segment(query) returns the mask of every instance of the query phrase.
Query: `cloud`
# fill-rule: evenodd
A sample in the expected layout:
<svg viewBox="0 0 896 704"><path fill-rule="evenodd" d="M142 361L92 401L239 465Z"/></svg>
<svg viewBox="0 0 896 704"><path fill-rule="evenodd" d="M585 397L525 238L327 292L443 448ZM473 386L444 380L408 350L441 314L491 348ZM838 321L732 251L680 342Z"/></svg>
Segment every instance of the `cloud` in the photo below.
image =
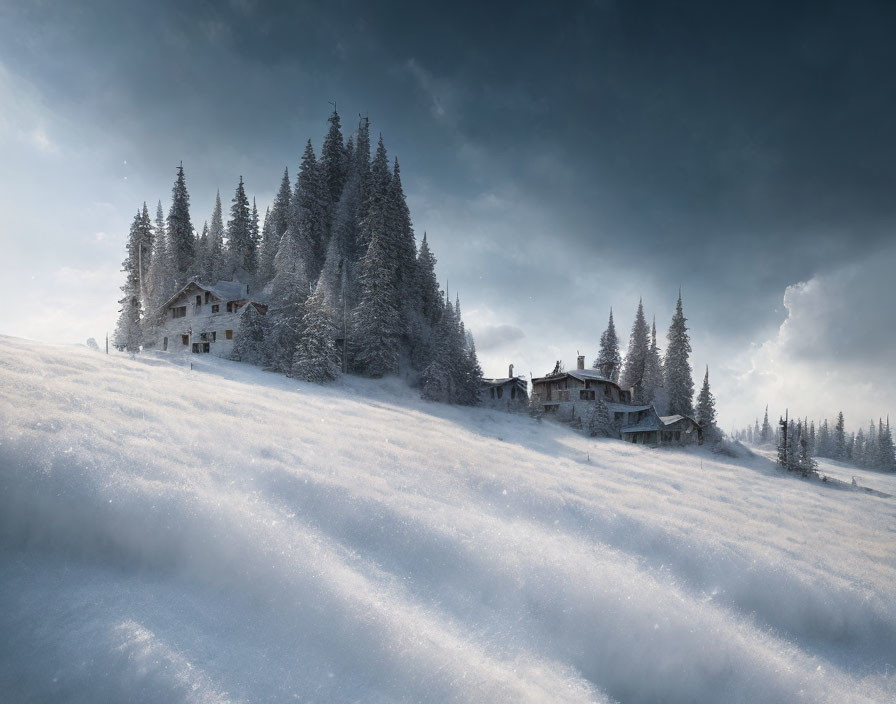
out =
<svg viewBox="0 0 896 704"><path fill-rule="evenodd" d="M525 333L518 327L511 325L501 324L503 325L490 325L479 328L473 331L476 344L478 350L491 350L522 339L526 337Z"/></svg>
<svg viewBox="0 0 896 704"><path fill-rule="evenodd" d="M718 395L725 408L727 417L742 425L769 403L771 415L783 414L786 407L793 414L813 418L832 417L842 410L852 428L866 424L868 419L896 410L896 377L892 372L892 361L896 345L896 246L875 256L822 273L787 287L781 299L787 314L773 337L753 346L734 362L729 387Z"/></svg>

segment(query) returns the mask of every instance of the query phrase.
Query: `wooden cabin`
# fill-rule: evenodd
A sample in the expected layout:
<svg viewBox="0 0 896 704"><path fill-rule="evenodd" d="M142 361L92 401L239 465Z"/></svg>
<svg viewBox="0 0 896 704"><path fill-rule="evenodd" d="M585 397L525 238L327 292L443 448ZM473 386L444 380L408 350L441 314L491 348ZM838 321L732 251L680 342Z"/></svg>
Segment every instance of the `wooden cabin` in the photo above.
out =
<svg viewBox="0 0 896 704"><path fill-rule="evenodd" d="M584 369L584 356L578 356L577 369L568 371L552 373L543 377L532 379L532 393L533 403L538 411L568 421L584 418L589 408L600 398L606 403L626 406L626 410L615 409L613 413L624 413L626 423L630 413L637 413L636 407L629 409L631 402L631 390L622 388L615 382L603 376L598 369Z"/></svg>
<svg viewBox="0 0 896 704"><path fill-rule="evenodd" d="M651 405L651 412L644 415L638 423L630 426L624 427L620 431L622 439L634 443L656 445L675 445L694 444L703 445L703 434L701 426L692 418L681 415L659 416Z"/></svg>
<svg viewBox="0 0 896 704"><path fill-rule="evenodd" d="M525 378L521 376L515 376L513 372L513 365L511 364L508 371L508 377L502 378L483 378L479 396L483 407L506 411L525 411L528 407L529 398L528 393L528 386Z"/></svg>

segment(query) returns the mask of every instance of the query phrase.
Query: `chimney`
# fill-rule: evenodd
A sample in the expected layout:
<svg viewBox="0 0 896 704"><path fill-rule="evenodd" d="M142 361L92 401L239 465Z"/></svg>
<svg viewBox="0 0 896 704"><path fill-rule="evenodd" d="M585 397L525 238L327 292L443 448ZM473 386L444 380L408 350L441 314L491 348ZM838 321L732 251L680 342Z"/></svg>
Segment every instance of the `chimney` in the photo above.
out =
<svg viewBox="0 0 896 704"><path fill-rule="evenodd" d="M508 377L512 379L514 375L513 376L514 366L515 365L511 364L510 363L508 373Z"/></svg>
<svg viewBox="0 0 896 704"><path fill-rule="evenodd" d="M580 370L584 370L584 364L585 356L583 355L578 355L577 360L577 369Z"/></svg>

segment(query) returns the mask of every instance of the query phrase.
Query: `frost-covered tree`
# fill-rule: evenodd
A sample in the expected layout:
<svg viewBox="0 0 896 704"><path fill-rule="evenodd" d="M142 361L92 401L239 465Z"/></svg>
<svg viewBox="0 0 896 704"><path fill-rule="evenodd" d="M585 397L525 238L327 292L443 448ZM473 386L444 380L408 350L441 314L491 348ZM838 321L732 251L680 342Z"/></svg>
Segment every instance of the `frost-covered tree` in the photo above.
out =
<svg viewBox="0 0 896 704"><path fill-rule="evenodd" d="M420 383L422 397L430 400L448 403L452 402L457 398L458 392L455 365L457 350L457 320L455 316L453 307L448 300L444 306L439 320L435 330L433 355L431 360L422 373Z"/></svg>
<svg viewBox="0 0 896 704"><path fill-rule="evenodd" d="M352 328L353 362L354 368L361 374L376 378L398 371L401 353L402 319L396 304L394 264L388 259L387 236L382 237L377 233L369 244L361 269L360 278L360 301L353 314Z"/></svg>
<svg viewBox="0 0 896 704"><path fill-rule="evenodd" d="M310 292L305 265L305 253L302 248L302 244L293 232L291 225L284 234L274 264L276 272L272 284L271 305L268 310L267 333L265 348L265 366L287 374L291 373L293 359L303 324L304 306Z"/></svg>
<svg viewBox="0 0 896 704"><path fill-rule="evenodd" d="M122 264L122 270L125 274L125 281L121 288L124 295L120 301L121 307L114 337L114 345L120 349L125 349L133 354L139 350L142 339L141 306L141 298L140 283L141 279L140 266L141 254L147 247L145 241L148 222L144 221L142 213L138 210L130 229L126 250L127 254Z"/></svg>
<svg viewBox="0 0 896 704"><path fill-rule="evenodd" d="M195 272L196 244L189 209L189 196L186 185L182 163L178 168L175 182L172 191L172 201L167 220L167 230L169 251L175 268L176 283L173 289L183 285Z"/></svg>
<svg viewBox="0 0 896 704"><path fill-rule="evenodd" d="M887 416L886 424L880 423L879 428L877 447L877 463L878 468L885 471L896 472L896 452L889 421L889 416Z"/></svg>
<svg viewBox="0 0 896 704"><path fill-rule="evenodd" d="M244 306L240 314L240 323L234 337L233 347L230 355L233 360L259 365L264 362L266 334L266 316L262 315L254 305L249 304Z"/></svg>
<svg viewBox="0 0 896 704"><path fill-rule="evenodd" d="M668 403L664 388L662 361L658 347L655 320L651 328L651 340L645 365L645 370L642 385L642 395L645 403L653 403L656 408L665 408Z"/></svg>
<svg viewBox="0 0 896 704"><path fill-rule="evenodd" d="M217 193L209 230L209 238L206 262L206 268L202 274L203 280L209 283L214 283L226 275L228 267L225 261L224 244L225 233L221 200L219 190Z"/></svg>
<svg viewBox="0 0 896 704"><path fill-rule="evenodd" d="M717 439L720 434L716 424L715 399L710 389L708 369L707 365L702 387L697 400L696 419L703 429L704 436L711 440Z"/></svg>
<svg viewBox="0 0 896 704"><path fill-rule="evenodd" d="M252 207L250 215L249 228L249 235L251 244L252 256L252 273L257 272L257 264L258 252L261 240L259 225L259 217L255 197L253 197Z"/></svg>
<svg viewBox="0 0 896 704"><path fill-rule="evenodd" d="M396 157L389 183L389 227L393 235L393 254L396 264L396 290L403 304L403 313L406 317L416 307L417 301L414 300L417 250L410 213L402 186L399 163Z"/></svg>
<svg viewBox="0 0 896 704"><path fill-rule="evenodd" d="M340 372L340 355L335 343L337 330L333 322L333 312L327 305L327 295L324 282L318 282L313 293L306 301L303 319L303 328L293 360L292 372L294 377L317 383L324 383L336 379Z"/></svg>
<svg viewBox="0 0 896 704"><path fill-rule="evenodd" d="M622 364L622 360L619 349L619 343L614 322L612 309L611 307L607 327L601 335L599 353L593 363L592 367L600 372L602 376L614 382L618 381Z"/></svg>
<svg viewBox="0 0 896 704"><path fill-rule="evenodd" d="M230 217L227 224L227 251L229 262L229 272L239 279L249 277L254 273L256 266L256 242L253 236L253 230L249 202L245 190L242 176L241 175L231 204Z"/></svg>
<svg viewBox="0 0 896 704"><path fill-rule="evenodd" d="M773 436L772 429L768 417L768 406L765 407L764 417L760 433L760 442L764 444L772 442Z"/></svg>
<svg viewBox="0 0 896 704"><path fill-rule="evenodd" d="M347 176L348 159L341 129L341 121L336 108L328 119L329 128L322 147L320 162L321 174L326 205L326 231L330 232L335 209L344 188Z"/></svg>
<svg viewBox="0 0 896 704"><path fill-rule="evenodd" d="M620 376L619 383L622 388L626 389L630 388L634 389L633 401L640 403L645 402L642 386L645 369L650 346L649 341L649 333L643 311L642 301L640 299L632 328L624 365Z"/></svg>
<svg viewBox="0 0 896 704"><path fill-rule="evenodd" d="M689 416L693 416L693 382L689 358L691 347L683 310L681 294L679 293L676 308L667 336L668 341L663 365L664 373L664 388L668 398L668 413Z"/></svg>
<svg viewBox="0 0 896 704"><path fill-rule="evenodd" d="M845 424L843 412L839 412L837 422L834 429L833 440L833 458L839 460L844 460L847 458Z"/></svg>
<svg viewBox="0 0 896 704"><path fill-rule="evenodd" d="M209 251L209 241L208 222L205 221L200 235L197 241L196 256L196 268L199 274L201 281L209 282L208 274L210 254Z"/></svg>
<svg viewBox="0 0 896 704"><path fill-rule="evenodd" d="M153 252L149 268L147 272L148 302L146 309L151 315L153 320L163 302L172 294L175 277L174 268L167 243L167 235L161 202L159 201L157 207L157 212L153 232Z"/></svg>
<svg viewBox="0 0 896 704"><path fill-rule="evenodd" d="M293 201L291 226L305 244L308 252L306 264L309 281L316 281L322 268L327 246L326 235L326 201L321 171L310 138L306 144L296 183Z"/></svg>
<svg viewBox="0 0 896 704"><path fill-rule="evenodd" d="M590 436L611 437L613 434L613 430L610 420L608 409L602 397L598 396L596 402L590 405L585 418L585 428Z"/></svg>
<svg viewBox="0 0 896 704"><path fill-rule="evenodd" d="M259 256L257 278L259 283L262 287L274 277L274 259L277 253L282 237L290 222L292 206L292 189L289 176L288 169L284 170L279 189L273 203L265 217Z"/></svg>
<svg viewBox="0 0 896 704"><path fill-rule="evenodd" d="M435 332L436 327L442 315L443 302L435 271L436 260L428 244L425 232L417 257L414 283L415 289L411 297L416 302L416 308L411 314L408 321L408 332L410 340L410 355L413 368L422 371L432 358Z"/></svg>

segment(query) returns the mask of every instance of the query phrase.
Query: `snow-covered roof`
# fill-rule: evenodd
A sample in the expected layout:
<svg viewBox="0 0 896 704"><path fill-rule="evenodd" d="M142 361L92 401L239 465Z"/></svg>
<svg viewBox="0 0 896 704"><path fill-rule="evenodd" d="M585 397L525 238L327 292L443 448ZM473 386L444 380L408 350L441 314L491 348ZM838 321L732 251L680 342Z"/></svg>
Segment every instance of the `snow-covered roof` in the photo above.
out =
<svg viewBox="0 0 896 704"><path fill-rule="evenodd" d="M610 384L621 389L618 383L611 380L602 375L597 369L576 369L569 370L557 375L547 375L543 377L534 378L533 382L549 381L562 379L567 376L572 377L580 381L598 381Z"/></svg>
<svg viewBox="0 0 896 704"><path fill-rule="evenodd" d="M644 411L653 407L650 405L633 405L611 402L604 402L609 412L626 412L630 413Z"/></svg>
<svg viewBox="0 0 896 704"><path fill-rule="evenodd" d="M494 386L504 385L509 383L514 382L525 384L525 380L520 376L514 376L516 377L500 378L483 378L482 380L483 384Z"/></svg>
<svg viewBox="0 0 896 704"><path fill-rule="evenodd" d="M191 287L195 287L201 290L210 292L218 298L225 301L242 300L248 297L248 285L238 281L220 281L210 285L201 283L197 281L189 281L166 301L159 308L164 309L170 305L188 289Z"/></svg>
<svg viewBox="0 0 896 704"><path fill-rule="evenodd" d="M680 415L660 416L652 414L641 420L638 424L624 428L620 432L625 433L660 430L676 423L681 420L688 420L698 425L695 420L687 416Z"/></svg>

